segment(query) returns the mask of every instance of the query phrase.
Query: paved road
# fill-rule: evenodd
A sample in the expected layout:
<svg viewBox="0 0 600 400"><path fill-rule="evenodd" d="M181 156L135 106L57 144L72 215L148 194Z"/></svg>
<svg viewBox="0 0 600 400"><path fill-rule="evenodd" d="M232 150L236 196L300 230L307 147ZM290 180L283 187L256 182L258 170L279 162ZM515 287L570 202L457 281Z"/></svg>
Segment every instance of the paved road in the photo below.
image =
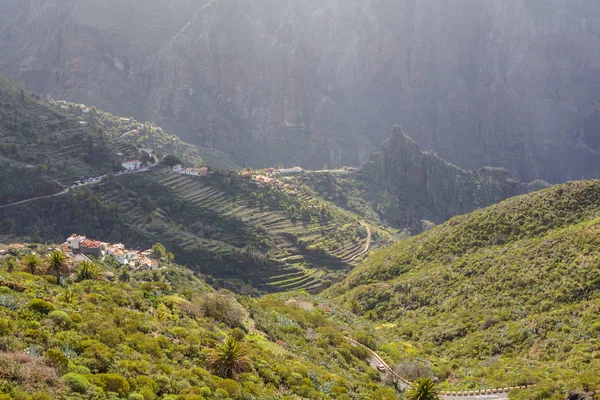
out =
<svg viewBox="0 0 600 400"><path fill-rule="evenodd" d="M36 197L20 201L13 203L0 206L0 209L30 202L38 200L44 199L61 196L66 194L72 189L92 186L98 184L102 182L101 179L97 181L84 184L78 186L74 186L68 187L60 192L50 195ZM147 167L136 170L130 171L125 171L118 175L115 175L116 178L123 175L142 172L146 172L152 169Z"/></svg>
<svg viewBox="0 0 600 400"><path fill-rule="evenodd" d="M345 262L350 262L355 260L358 257L366 253L370 250L372 233L368 225L362 221L360 221L360 223L367 231L367 242L364 250L350 259Z"/></svg>
<svg viewBox="0 0 600 400"><path fill-rule="evenodd" d="M495 394L478 395L468 396L440 396L442 399L447 400L464 400L487 399L508 399L508 393L499 393Z"/></svg>

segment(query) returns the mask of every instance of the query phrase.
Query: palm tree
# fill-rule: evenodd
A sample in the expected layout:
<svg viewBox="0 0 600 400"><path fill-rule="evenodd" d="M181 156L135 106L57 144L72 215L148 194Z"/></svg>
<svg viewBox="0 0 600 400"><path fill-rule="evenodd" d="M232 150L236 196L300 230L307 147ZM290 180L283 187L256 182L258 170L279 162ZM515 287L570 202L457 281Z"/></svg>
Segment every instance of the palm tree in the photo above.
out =
<svg viewBox="0 0 600 400"><path fill-rule="evenodd" d="M211 352L208 358L208 363L210 367L216 374L226 378L236 378L240 373L250 371L252 368L252 363L249 350L244 342L237 340L233 337L229 337L227 341Z"/></svg>
<svg viewBox="0 0 600 400"><path fill-rule="evenodd" d="M23 263L23 269L33 275L40 272L41 270L42 265L42 261L39 256L35 254L31 254L27 256L23 259L22 265Z"/></svg>
<svg viewBox="0 0 600 400"><path fill-rule="evenodd" d="M60 284L60 280L61 276L69 271L69 267L67 261L66 255L62 252L58 250L54 250L49 254L48 265L48 272L56 277L59 284Z"/></svg>
<svg viewBox="0 0 600 400"><path fill-rule="evenodd" d="M438 391L435 382L429 378L421 378L414 382L412 386L405 392L405 400L439 400Z"/></svg>
<svg viewBox="0 0 600 400"><path fill-rule="evenodd" d="M97 265L90 261L83 261L77 264L75 275L75 281L80 282L86 280L98 280L102 277L102 272Z"/></svg>

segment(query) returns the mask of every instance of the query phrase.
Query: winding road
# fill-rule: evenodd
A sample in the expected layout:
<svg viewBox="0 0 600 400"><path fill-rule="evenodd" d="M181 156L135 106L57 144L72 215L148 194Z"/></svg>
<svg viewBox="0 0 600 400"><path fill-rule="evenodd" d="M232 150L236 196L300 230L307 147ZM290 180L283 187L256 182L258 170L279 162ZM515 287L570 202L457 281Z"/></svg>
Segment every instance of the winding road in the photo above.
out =
<svg viewBox="0 0 600 400"><path fill-rule="evenodd" d="M439 395L440 399L447 400L465 400L488 399L509 399L509 391L517 389L524 389L528 387L524 386L521 386L519 387L512 387L486 390L474 391L450 392L441 392ZM393 377L397 382L400 389L404 390L411 386L413 383L400 376L374 351L360 343L346 336L347 341L354 346L359 346L365 348L370 354L369 364L374 368L377 368L381 364L385 369L386 373Z"/></svg>
<svg viewBox="0 0 600 400"><path fill-rule="evenodd" d="M71 186L66 188L60 192L50 195L36 197L4 205L0 205L0 209L27 203L32 202L38 200L61 196L67 194L72 189L92 186L98 184L102 182L102 180L94 182L88 183L77 186ZM147 167L136 170L130 171L124 171L120 174L114 176L117 178L124 175L133 173L146 172L152 169Z"/></svg>

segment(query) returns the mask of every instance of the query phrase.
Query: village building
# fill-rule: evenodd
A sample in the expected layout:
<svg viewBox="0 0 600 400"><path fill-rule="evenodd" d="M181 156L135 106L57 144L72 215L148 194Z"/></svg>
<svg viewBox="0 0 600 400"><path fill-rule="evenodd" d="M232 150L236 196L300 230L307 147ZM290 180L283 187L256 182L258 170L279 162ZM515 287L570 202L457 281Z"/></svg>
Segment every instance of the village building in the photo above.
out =
<svg viewBox="0 0 600 400"><path fill-rule="evenodd" d="M181 164L177 164L172 167L172 171L175 172L179 173L182 172L182 166Z"/></svg>
<svg viewBox="0 0 600 400"><path fill-rule="evenodd" d="M80 245L86 238L85 236L81 236L74 233L71 237L67 238L67 242L66 242L68 246L71 251L79 251L80 249Z"/></svg>
<svg viewBox="0 0 600 400"><path fill-rule="evenodd" d="M207 167L203 167L199 169L200 176L204 177L208 175L208 169Z"/></svg>
<svg viewBox="0 0 600 400"><path fill-rule="evenodd" d="M102 257L103 255L101 242L88 239L84 239L79 246L79 251L83 254L91 255L98 259Z"/></svg>
<svg viewBox="0 0 600 400"><path fill-rule="evenodd" d="M122 165L125 170L131 171L140 169L142 165L142 162L138 160L129 160L124 162L123 161Z"/></svg>
<svg viewBox="0 0 600 400"><path fill-rule="evenodd" d="M292 167L294 168L286 169L281 169L277 171L279 174L284 175L294 175L302 173L304 171L302 168L298 167Z"/></svg>
<svg viewBox="0 0 600 400"><path fill-rule="evenodd" d="M197 176L199 176L200 172L198 169L194 168L186 168L183 173L186 175Z"/></svg>

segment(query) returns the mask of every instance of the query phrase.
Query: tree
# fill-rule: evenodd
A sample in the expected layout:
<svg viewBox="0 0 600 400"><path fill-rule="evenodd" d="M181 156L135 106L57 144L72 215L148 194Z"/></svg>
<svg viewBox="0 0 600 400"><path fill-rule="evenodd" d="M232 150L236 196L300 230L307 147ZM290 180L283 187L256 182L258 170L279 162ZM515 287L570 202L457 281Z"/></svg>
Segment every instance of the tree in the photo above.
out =
<svg viewBox="0 0 600 400"><path fill-rule="evenodd" d="M78 263L75 273L75 281L79 282L87 280L99 280L102 276L102 271L97 265L92 262L88 261L85 261Z"/></svg>
<svg viewBox="0 0 600 400"><path fill-rule="evenodd" d="M61 276L69 271L69 267L67 261L66 255L62 252L58 250L50 252L48 263L48 272L56 277L59 284L60 284L60 280Z"/></svg>
<svg viewBox="0 0 600 400"><path fill-rule="evenodd" d="M7 259L5 264L7 269L7 272L12 273L16 266L16 262L14 258L12 257L11 257Z"/></svg>
<svg viewBox="0 0 600 400"><path fill-rule="evenodd" d="M212 351L208 358L208 363L211 369L218 375L225 378L235 378L241 373L250 371L252 368L252 363L249 350L244 342L237 340L233 337L229 337L227 341Z"/></svg>
<svg viewBox="0 0 600 400"><path fill-rule="evenodd" d="M167 250L166 250L165 246L160 243L156 243L152 248L150 256L154 259L161 260L159 259L166 258L167 254Z"/></svg>
<svg viewBox="0 0 600 400"><path fill-rule="evenodd" d="M413 383L413 384L405 393L405 400L438 400L439 398L437 389L434 381L429 378L421 378Z"/></svg>
<svg viewBox="0 0 600 400"><path fill-rule="evenodd" d="M23 269L33 275L37 275L36 274L41 272L42 262L42 261L39 256L35 254L31 254L27 256L26 256L22 262L23 266Z"/></svg>
<svg viewBox="0 0 600 400"><path fill-rule="evenodd" d="M166 166L172 167L179 164L182 164L182 162L177 156L171 155L166 155L163 160L163 164L168 165Z"/></svg>

